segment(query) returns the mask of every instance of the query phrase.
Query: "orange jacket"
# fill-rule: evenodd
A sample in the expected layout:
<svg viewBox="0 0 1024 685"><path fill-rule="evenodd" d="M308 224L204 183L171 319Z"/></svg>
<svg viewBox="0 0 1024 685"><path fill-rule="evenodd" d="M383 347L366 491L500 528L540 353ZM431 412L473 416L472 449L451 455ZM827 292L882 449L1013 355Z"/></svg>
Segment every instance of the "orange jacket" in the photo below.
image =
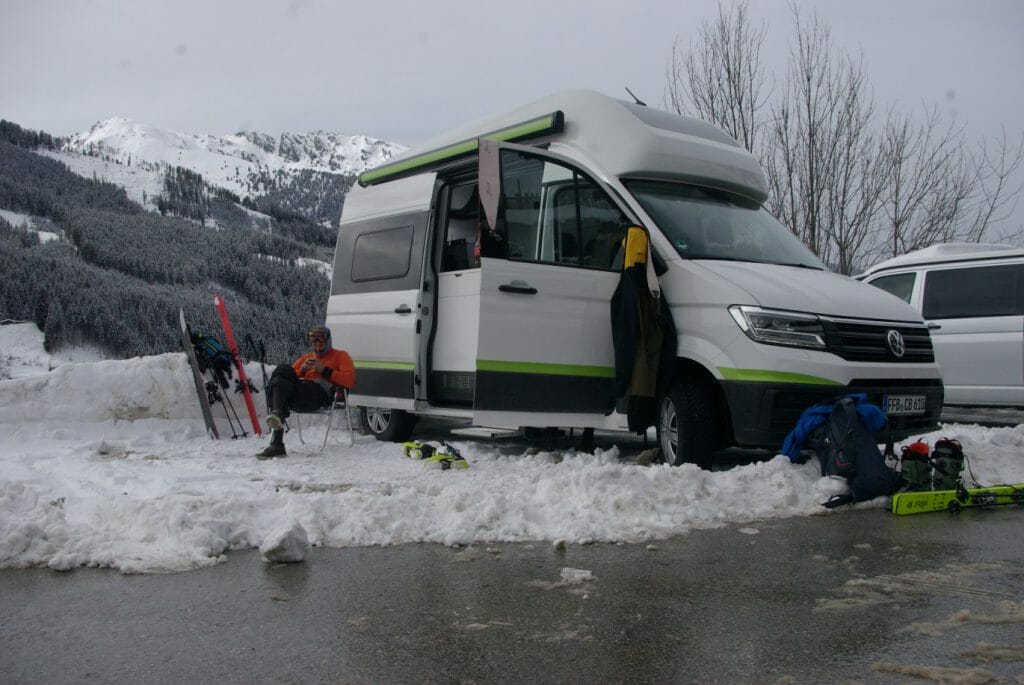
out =
<svg viewBox="0 0 1024 685"><path fill-rule="evenodd" d="M332 385L343 386L350 389L354 386L355 378L355 372L354 365L349 354L342 350L330 348L322 356L318 357L312 352L300 356L292 365L299 379L317 382L326 381ZM302 367L305 360L316 358L327 367L326 374L321 374L312 369L304 371Z"/></svg>

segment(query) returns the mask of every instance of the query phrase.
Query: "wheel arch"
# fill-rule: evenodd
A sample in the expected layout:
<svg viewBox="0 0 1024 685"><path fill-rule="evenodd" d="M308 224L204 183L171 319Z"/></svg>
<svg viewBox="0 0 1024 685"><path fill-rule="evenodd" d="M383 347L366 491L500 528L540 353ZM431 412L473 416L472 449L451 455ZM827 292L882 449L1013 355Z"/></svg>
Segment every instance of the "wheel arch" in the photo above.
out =
<svg viewBox="0 0 1024 685"><path fill-rule="evenodd" d="M707 390L711 398L714 412L714 432L716 448L721 449L734 445L735 441L730 408L722 386L718 379L703 365L691 359L677 357L674 372L673 383L682 380L698 383Z"/></svg>

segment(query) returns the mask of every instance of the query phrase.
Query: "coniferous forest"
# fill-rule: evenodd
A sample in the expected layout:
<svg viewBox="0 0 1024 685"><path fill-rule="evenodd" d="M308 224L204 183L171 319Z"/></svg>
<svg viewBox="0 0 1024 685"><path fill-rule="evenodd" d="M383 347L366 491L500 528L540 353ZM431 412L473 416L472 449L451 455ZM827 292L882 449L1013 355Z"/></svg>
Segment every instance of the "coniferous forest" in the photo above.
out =
<svg viewBox="0 0 1024 685"><path fill-rule="evenodd" d="M111 359L181 351L177 312L182 306L193 328L222 338L221 325L212 304L212 294L224 296L244 356L246 335L265 342L268 362L286 361L305 350L304 331L323 320L330 283L321 268L301 260L332 261L336 230L289 210L279 197L240 200L224 190L208 188L200 175L182 168L167 170L163 194L155 201L161 212L146 212L117 185L78 176L60 162L36 153L38 149L58 147L53 137L4 122L0 125L0 208L33 217L32 227L15 226L0 216L0 319L32 320L43 330L46 348L51 352L70 344L99 346ZM243 204L268 214L257 228ZM42 232L55 234L58 239L42 240ZM342 179L339 186L347 189L352 179Z"/></svg>

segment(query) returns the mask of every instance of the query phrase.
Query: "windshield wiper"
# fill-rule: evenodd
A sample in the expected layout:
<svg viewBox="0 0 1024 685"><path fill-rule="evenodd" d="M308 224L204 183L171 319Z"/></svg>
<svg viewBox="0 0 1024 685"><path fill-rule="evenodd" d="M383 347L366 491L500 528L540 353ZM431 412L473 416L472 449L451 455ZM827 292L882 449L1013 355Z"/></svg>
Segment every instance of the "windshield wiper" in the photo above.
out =
<svg viewBox="0 0 1024 685"><path fill-rule="evenodd" d="M824 271L823 267L802 263L788 263L737 257L733 256L717 255L707 255L699 254L697 255L687 255L688 259L725 261L775 265L802 268L811 270Z"/></svg>
<svg viewBox="0 0 1024 685"><path fill-rule="evenodd" d="M819 266L809 264L801 263L778 263L779 265L807 269L811 270L824 271L825 269Z"/></svg>

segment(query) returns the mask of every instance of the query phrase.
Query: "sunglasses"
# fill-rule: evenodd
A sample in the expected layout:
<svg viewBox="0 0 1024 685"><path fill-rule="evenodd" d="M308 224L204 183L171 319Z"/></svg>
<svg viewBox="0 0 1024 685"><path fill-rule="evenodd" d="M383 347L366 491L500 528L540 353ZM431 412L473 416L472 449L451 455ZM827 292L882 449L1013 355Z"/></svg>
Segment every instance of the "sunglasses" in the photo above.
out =
<svg viewBox="0 0 1024 685"><path fill-rule="evenodd" d="M310 342L326 342L326 336L322 334L317 333L315 334L309 334L308 338Z"/></svg>

